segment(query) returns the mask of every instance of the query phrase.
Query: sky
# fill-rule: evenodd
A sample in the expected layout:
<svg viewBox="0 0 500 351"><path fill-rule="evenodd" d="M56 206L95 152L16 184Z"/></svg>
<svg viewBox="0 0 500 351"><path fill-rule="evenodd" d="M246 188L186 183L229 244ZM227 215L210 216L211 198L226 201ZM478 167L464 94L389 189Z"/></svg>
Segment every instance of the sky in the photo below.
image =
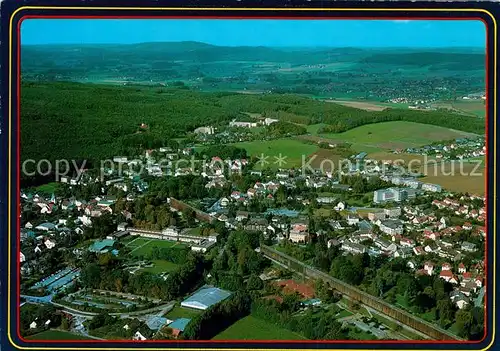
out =
<svg viewBox="0 0 500 351"><path fill-rule="evenodd" d="M21 25L21 45L44 44L126 44L149 42L165 42L196 41L222 46L314 47L425 47L429 48L450 47L485 47L486 39L485 25L479 20L462 20L458 21L446 20L274 20L168 19L25 19Z"/></svg>

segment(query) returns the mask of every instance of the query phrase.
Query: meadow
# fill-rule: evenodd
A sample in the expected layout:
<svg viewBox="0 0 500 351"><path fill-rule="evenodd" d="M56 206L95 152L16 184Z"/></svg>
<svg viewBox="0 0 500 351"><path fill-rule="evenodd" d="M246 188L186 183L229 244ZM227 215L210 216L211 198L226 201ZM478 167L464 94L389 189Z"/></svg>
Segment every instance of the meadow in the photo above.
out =
<svg viewBox="0 0 500 351"><path fill-rule="evenodd" d="M259 157L263 154L268 157L267 161L270 163L264 168L290 168L300 166L302 162L302 156L307 157L317 151L318 147L315 145L306 144L298 140L292 139L277 139L279 140L265 141L260 141L244 142L233 144L235 146L245 149L249 155ZM276 158L281 156L282 157L287 157L283 160L287 163L279 166Z"/></svg>
<svg viewBox="0 0 500 351"><path fill-rule="evenodd" d="M180 305L176 305L173 309L166 314L165 317L171 320L175 320L181 318L189 318L191 319L198 315L202 313L202 311L194 309L182 307Z"/></svg>
<svg viewBox="0 0 500 351"><path fill-rule="evenodd" d="M213 340L302 340L306 338L299 334L279 327L256 318L252 316L248 316L241 319L214 337Z"/></svg>
<svg viewBox="0 0 500 351"><path fill-rule="evenodd" d="M355 128L342 133L332 133L319 135L323 138L338 142L348 142L360 148L366 147L371 149L378 148L382 150L387 149L393 150L426 145L436 141L447 140L470 136L472 135L469 133L441 127L418 123L403 121L393 121L391 122L375 123Z"/></svg>

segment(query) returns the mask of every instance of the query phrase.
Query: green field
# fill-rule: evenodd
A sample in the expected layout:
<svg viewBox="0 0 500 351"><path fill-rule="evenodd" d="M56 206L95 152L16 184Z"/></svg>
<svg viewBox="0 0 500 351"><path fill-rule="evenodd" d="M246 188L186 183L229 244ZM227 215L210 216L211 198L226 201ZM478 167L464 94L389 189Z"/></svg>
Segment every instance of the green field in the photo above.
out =
<svg viewBox="0 0 500 351"><path fill-rule="evenodd" d="M131 253L132 255L137 257L142 256L146 257L153 249L154 247L163 248L174 248L172 247L180 248L184 248L185 244L177 242L170 241L164 240L154 240L141 238L128 246L132 250Z"/></svg>
<svg viewBox="0 0 500 351"><path fill-rule="evenodd" d="M340 311L338 315L336 316L338 319L347 317L353 315L353 313L349 311L345 310L341 310L343 311Z"/></svg>
<svg viewBox="0 0 500 351"><path fill-rule="evenodd" d="M172 320L175 320L179 318L193 318L198 315L202 313L202 312L203 311L194 309L181 307L180 305L176 305L173 309L166 314L165 317Z"/></svg>
<svg viewBox="0 0 500 351"><path fill-rule="evenodd" d="M51 194L55 192L55 191L59 185L59 184L55 182L52 182L50 183L38 186L36 189L38 190L36 191L42 192L47 194Z"/></svg>
<svg viewBox="0 0 500 351"><path fill-rule="evenodd" d="M268 164L265 165L265 168L290 168L300 166L302 161L302 154L306 158L318 150L318 147L314 145L306 144L298 140L292 139L276 139L278 140L266 141L257 141L236 143L235 146L245 149L249 155L259 157L263 154L268 157L267 160ZM280 153L286 163L283 163L280 167L276 162L276 157L280 157ZM258 164L256 168L260 168L263 166Z"/></svg>
<svg viewBox="0 0 500 351"><path fill-rule="evenodd" d="M472 134L446 128L424 124L402 121L395 121L391 122L376 123L355 128L343 133L337 133L321 134L321 138L326 138L338 142L345 142L352 143L354 149L372 152L377 148L382 150L414 147L426 145L436 141L447 140L468 136Z"/></svg>
<svg viewBox="0 0 500 351"><path fill-rule="evenodd" d="M86 336L79 335L64 331L54 330L48 330L37 334L26 337L26 339L31 340L90 340L90 338L84 337Z"/></svg>
<svg viewBox="0 0 500 351"><path fill-rule="evenodd" d="M242 319L241 319L213 338L213 340L302 340L306 338L299 334L279 327L256 318L252 316L248 316Z"/></svg>

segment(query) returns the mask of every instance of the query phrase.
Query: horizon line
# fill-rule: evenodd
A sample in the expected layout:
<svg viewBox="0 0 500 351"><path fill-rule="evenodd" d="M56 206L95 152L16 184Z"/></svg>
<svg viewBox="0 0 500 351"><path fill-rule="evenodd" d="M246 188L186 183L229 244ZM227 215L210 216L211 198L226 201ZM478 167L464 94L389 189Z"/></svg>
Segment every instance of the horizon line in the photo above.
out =
<svg viewBox="0 0 500 351"><path fill-rule="evenodd" d="M145 44L158 44L177 43L175 44L184 43L194 43L207 45L217 47L228 47L232 48L245 47L259 48L258 47L279 49L294 48L305 48L312 49L310 48L326 49L330 48L343 49L351 48L352 49L403 49L464 49L468 48L481 49L486 49L486 45L482 46L466 45L462 46L458 45L442 46L358 46L343 46L321 45L306 46L300 45L295 46L291 45L282 46L270 45L221 45L192 40L185 40L181 41L151 41L127 43L115 43L111 42L107 43L70 43L72 42L64 43L48 43L26 44L21 43L21 47L26 46L55 46L74 45L87 46L91 45L102 46L106 45L127 46Z"/></svg>

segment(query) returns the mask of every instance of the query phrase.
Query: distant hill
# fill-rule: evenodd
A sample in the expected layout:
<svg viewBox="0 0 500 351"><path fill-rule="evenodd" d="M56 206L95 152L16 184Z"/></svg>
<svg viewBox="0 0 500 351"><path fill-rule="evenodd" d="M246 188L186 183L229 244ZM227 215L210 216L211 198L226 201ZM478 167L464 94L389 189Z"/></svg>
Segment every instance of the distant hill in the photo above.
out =
<svg viewBox="0 0 500 351"><path fill-rule="evenodd" d="M144 60L181 61L188 61L200 63L223 61L246 61L287 63L292 65L307 64L326 64L338 62L367 63L378 63L410 65L422 65L423 63L452 62L462 66L455 67L464 70L480 68L479 64L484 62L484 53L478 52L471 53L457 52L456 48L434 50L405 48L395 49L337 48L281 48L241 46L232 47L224 46L217 46L199 42L188 41L184 42L156 42L135 44L63 45L28 45L22 46L22 63L25 70L44 66L61 67L67 67L76 62L83 64L103 64L108 65L114 63L128 64L145 63Z"/></svg>

